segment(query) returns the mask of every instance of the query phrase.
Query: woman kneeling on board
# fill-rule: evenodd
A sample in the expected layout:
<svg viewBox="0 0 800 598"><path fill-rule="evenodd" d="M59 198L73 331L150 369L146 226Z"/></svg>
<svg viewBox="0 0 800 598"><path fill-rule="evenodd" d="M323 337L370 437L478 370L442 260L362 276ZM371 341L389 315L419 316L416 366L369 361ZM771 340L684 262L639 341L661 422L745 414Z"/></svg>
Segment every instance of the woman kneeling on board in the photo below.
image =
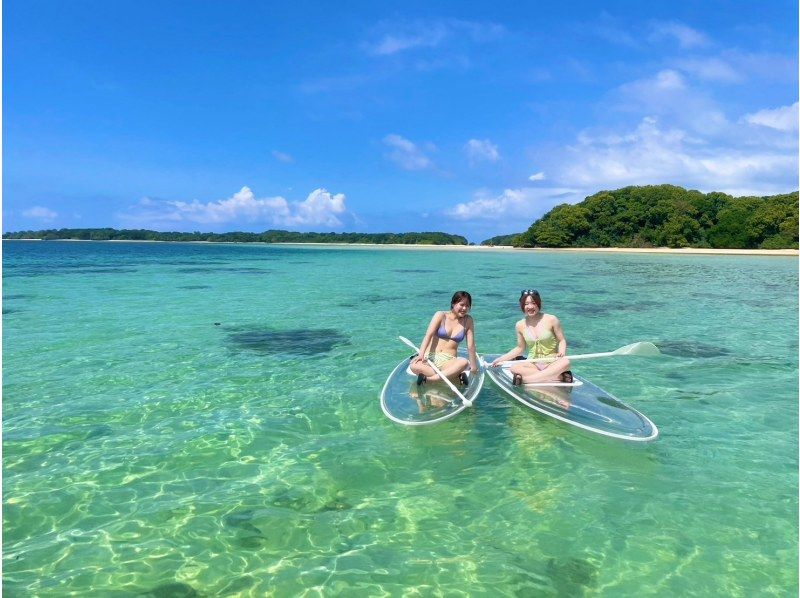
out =
<svg viewBox="0 0 800 598"><path fill-rule="evenodd" d="M570 367L570 360L566 357L567 343L558 317L541 311L542 300L538 291L530 289L522 291L519 301L520 307L526 317L516 323L515 328L517 340L517 346L493 361L490 367L496 367L503 362L516 359L528 349L528 360L515 362L510 368L515 386L548 381L555 381L567 383L574 382ZM529 360L548 357L556 358L551 362L533 362Z"/></svg>
<svg viewBox="0 0 800 598"><path fill-rule="evenodd" d="M452 297L450 310L436 312L432 318L419 348L421 352L412 359L410 366L413 373L417 374L417 385L439 381L440 377L426 361L431 360L445 376L451 379L458 379L463 386L469 382L465 372L469 365L473 373L478 371L478 363L474 340L474 325L472 317L468 315L472 302L471 295L465 291L458 291ZM457 356L458 345L466 338L469 360Z"/></svg>

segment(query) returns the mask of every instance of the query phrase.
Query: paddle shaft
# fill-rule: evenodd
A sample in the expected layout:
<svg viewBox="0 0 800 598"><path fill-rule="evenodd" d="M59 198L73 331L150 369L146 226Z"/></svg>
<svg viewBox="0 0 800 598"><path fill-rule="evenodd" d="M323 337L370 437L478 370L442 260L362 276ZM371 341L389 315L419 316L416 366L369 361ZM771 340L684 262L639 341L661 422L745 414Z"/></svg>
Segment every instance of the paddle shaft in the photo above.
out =
<svg viewBox="0 0 800 598"><path fill-rule="evenodd" d="M518 359L506 361L499 364L499 367L504 368L509 368L516 363L528 363L549 362L553 362L560 358L553 356L551 357L547 357L531 359L523 359L525 360ZM592 358L593 357L599 357L611 355L613 353L598 353L596 354L574 355L567 357L571 360Z"/></svg>
<svg viewBox="0 0 800 598"><path fill-rule="evenodd" d="M571 355L567 357L572 361L613 356L656 356L660 354L658 348L650 342L637 342L617 349L613 351L596 353ZM557 356L544 357L525 360L529 362L552 362L558 360ZM500 366L506 368L511 367L515 360L503 362Z"/></svg>
<svg viewBox="0 0 800 598"><path fill-rule="evenodd" d="M571 361L577 360L611 356L615 354L614 352L601 352L603 353L584 354L580 354L568 356ZM555 361L559 358L555 356L549 357L535 358L528 361L535 362L551 362Z"/></svg>
<svg viewBox="0 0 800 598"><path fill-rule="evenodd" d="M467 406L472 406L472 401L468 400L455 386L439 369L433 362L431 359L426 359L426 361L436 373L451 389L463 402ZM408 339L402 336L398 336L400 340L418 353L420 353L419 349Z"/></svg>

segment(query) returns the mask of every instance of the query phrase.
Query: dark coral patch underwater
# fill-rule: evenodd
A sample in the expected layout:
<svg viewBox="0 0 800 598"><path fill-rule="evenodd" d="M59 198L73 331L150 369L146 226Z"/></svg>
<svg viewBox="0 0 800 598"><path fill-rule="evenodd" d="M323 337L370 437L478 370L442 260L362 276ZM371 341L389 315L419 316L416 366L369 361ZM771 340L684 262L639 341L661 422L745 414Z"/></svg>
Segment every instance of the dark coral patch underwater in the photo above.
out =
<svg viewBox="0 0 800 598"><path fill-rule="evenodd" d="M448 301L452 297L452 293L445 290L432 290L419 295L423 297L446 298L444 300Z"/></svg>
<svg viewBox="0 0 800 598"><path fill-rule="evenodd" d="M306 328L292 329L276 329L265 326L254 326L252 327L237 327L227 331L229 344L235 349L273 355L285 354L304 355L316 355L328 353L336 347L349 344L349 338L336 329L310 329Z"/></svg>
<svg viewBox="0 0 800 598"><path fill-rule="evenodd" d="M697 342L676 340L674 341L656 341L655 343L662 353L673 356L684 357L706 358L726 356L730 354L729 350L725 348Z"/></svg>
<svg viewBox="0 0 800 598"><path fill-rule="evenodd" d="M192 266L197 266L200 260L173 260L171 261L159 261L158 264L161 265ZM222 265L231 263L230 261L210 260L205 260L205 259L201 262L203 266L216 265Z"/></svg>
<svg viewBox="0 0 800 598"><path fill-rule="evenodd" d="M571 558L564 560L559 560L551 558L547 564L546 570L556 589L559 596L581 596L590 588L596 585L599 571L597 567L585 559Z"/></svg>
<svg viewBox="0 0 800 598"><path fill-rule="evenodd" d="M612 314L616 312L644 312L662 307L664 304L660 302L649 300L643 300L630 303L625 303L613 300L601 303L597 302L580 304L572 303L565 303L564 306L568 312L579 315L595 316Z"/></svg>
<svg viewBox="0 0 800 598"><path fill-rule="evenodd" d="M57 264L29 264L22 266L5 266L3 274L4 278L13 277L29 277L68 274L109 274L134 273L138 270L129 267L107 266L88 267L76 266L69 266Z"/></svg>
<svg viewBox="0 0 800 598"><path fill-rule="evenodd" d="M264 274L272 272L272 270L268 269L253 267L232 267L212 268L201 266L196 267L177 268L177 271L181 273L191 274L198 273L232 273L255 274Z"/></svg>
<svg viewBox="0 0 800 598"><path fill-rule="evenodd" d="M402 301L407 298L402 296L396 295L387 295L371 294L363 297L361 301L368 303L376 303L387 302Z"/></svg>
<svg viewBox="0 0 800 598"><path fill-rule="evenodd" d="M193 598L201 596L192 586L181 582L168 583L158 586L138 595L142 598Z"/></svg>

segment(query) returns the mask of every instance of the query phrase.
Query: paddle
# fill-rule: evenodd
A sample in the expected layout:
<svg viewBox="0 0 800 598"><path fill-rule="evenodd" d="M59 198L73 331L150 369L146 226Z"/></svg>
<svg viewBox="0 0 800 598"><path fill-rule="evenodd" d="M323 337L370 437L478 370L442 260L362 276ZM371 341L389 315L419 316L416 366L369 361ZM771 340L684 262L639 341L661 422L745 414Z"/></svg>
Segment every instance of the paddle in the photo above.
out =
<svg viewBox="0 0 800 598"><path fill-rule="evenodd" d="M566 356L572 361L602 357L617 356L657 356L661 354L658 348L652 342L639 342L627 345L610 352L606 352L586 354L570 355ZM526 361L534 362L552 362L559 358L554 356L548 357L537 358ZM498 367L509 368L514 364L514 360L501 363Z"/></svg>
<svg viewBox="0 0 800 598"><path fill-rule="evenodd" d="M461 400L467 406L472 406L472 401L468 400L455 386L439 369L430 359L425 360L431 367ZM418 348L408 339L402 336L398 336L399 339L419 354L420 352Z"/></svg>

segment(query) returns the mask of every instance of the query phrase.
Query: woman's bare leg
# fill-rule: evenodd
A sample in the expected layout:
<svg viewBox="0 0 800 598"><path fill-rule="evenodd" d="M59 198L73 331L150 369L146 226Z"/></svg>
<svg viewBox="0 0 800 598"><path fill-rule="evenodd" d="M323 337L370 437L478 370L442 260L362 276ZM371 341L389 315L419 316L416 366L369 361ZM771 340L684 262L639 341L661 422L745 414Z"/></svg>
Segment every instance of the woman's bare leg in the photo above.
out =
<svg viewBox="0 0 800 598"><path fill-rule="evenodd" d="M469 364L468 360L461 358L456 358L448 362L438 369L448 378L453 379L458 377L460 373L466 370ZM411 365L412 372L416 374L423 374L428 382L436 382L442 380L439 376L427 362L417 362Z"/></svg>
<svg viewBox="0 0 800 598"><path fill-rule="evenodd" d="M522 376L523 384L529 384L538 382L555 381L560 381L561 374L570 369L570 361L566 356L551 363L543 370L539 370L534 364L522 362L513 364L510 369L513 374L519 374Z"/></svg>

